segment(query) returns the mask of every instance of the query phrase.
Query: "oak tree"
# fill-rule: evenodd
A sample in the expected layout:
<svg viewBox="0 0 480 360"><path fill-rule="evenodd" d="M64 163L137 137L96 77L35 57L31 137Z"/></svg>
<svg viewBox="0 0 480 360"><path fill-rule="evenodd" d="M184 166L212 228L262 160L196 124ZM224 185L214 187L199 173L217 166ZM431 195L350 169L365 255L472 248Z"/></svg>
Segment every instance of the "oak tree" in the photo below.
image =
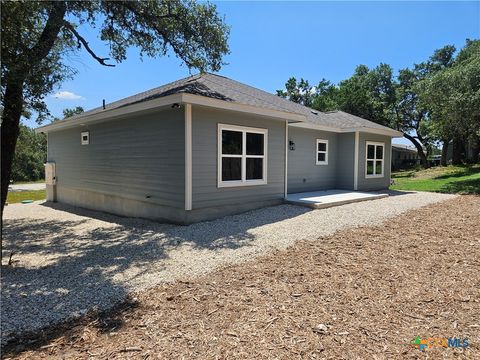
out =
<svg viewBox="0 0 480 360"><path fill-rule="evenodd" d="M38 113L40 122L49 112L44 100L45 96L53 91L62 81L75 75L76 71L65 62L66 56L79 51L85 51L102 66L110 67L126 59L128 47L138 48L141 56L160 57L171 51L189 67L205 71L218 71L223 64L223 58L229 51L227 43L229 28L217 12L215 5L205 2L198 3L192 0L146 0L140 1L1 1L1 91L2 99L1 150L1 204L2 214L7 195L13 157L18 136L21 116L27 112ZM109 55L99 55L82 34L87 27L97 30L99 39L109 46Z"/></svg>

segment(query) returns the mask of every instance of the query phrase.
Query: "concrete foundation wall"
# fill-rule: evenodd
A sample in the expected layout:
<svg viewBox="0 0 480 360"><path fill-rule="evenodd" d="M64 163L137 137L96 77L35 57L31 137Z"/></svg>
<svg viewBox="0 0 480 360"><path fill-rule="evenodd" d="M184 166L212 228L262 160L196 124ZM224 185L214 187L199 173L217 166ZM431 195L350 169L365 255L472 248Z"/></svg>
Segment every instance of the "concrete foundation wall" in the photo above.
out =
<svg viewBox="0 0 480 360"><path fill-rule="evenodd" d="M281 199L247 202L241 204L237 204L186 211L182 209L159 205L139 198L128 198L115 195L102 193L81 189L70 188L57 185L55 190L57 202L63 203L82 208L109 213L122 216L148 219L156 221L187 225L195 222L216 219L224 216L236 214L261 207L277 205L283 202Z"/></svg>

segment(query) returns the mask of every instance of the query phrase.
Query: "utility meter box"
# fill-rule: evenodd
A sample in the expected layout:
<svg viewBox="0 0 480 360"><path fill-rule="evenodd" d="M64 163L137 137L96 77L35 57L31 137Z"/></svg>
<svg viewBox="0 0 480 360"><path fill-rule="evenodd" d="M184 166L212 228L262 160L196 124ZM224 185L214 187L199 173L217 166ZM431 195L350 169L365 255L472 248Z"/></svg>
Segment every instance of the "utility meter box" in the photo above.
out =
<svg viewBox="0 0 480 360"><path fill-rule="evenodd" d="M47 162L49 163L45 163L45 179L46 185L55 185L56 183L56 178L55 163L51 162Z"/></svg>

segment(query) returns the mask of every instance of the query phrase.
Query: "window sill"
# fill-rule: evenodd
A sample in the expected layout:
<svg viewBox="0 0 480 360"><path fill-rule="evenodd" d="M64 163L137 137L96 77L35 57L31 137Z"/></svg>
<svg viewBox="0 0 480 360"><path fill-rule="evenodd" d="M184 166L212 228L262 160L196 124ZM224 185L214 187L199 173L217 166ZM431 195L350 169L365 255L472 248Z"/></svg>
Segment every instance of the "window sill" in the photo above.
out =
<svg viewBox="0 0 480 360"><path fill-rule="evenodd" d="M384 178L384 175L366 175L365 177L366 179L375 178Z"/></svg>
<svg viewBox="0 0 480 360"><path fill-rule="evenodd" d="M239 187L250 186L266 185L267 183L266 181L262 180L251 180L249 181L244 181L246 182L239 181L235 181L221 182L217 184L217 187L220 188Z"/></svg>
<svg viewBox="0 0 480 360"><path fill-rule="evenodd" d="M328 162L317 162L316 165L328 165Z"/></svg>

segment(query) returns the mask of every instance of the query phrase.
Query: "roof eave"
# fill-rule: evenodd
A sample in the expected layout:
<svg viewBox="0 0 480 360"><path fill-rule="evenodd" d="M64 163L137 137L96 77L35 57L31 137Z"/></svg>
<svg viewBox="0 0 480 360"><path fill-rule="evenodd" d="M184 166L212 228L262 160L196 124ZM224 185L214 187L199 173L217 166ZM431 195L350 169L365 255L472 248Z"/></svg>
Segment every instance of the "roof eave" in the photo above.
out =
<svg viewBox="0 0 480 360"><path fill-rule="evenodd" d="M389 128L384 128L362 127L364 126L358 127L354 127L344 128L334 127L322 125L306 122L303 123L293 124L291 126L295 127L311 129L316 130L333 132L340 133L347 133L358 132L356 131L383 135L393 137L403 137L403 133Z"/></svg>
<svg viewBox="0 0 480 360"><path fill-rule="evenodd" d="M45 133L74 127L83 126L92 123L97 123L111 120L124 118L130 114L147 111L171 105L177 103L199 105L219 109L228 110L252 114L260 115L293 122L301 122L307 120L305 115L281 111L260 107L242 104L196 95L185 93L179 93L147 101L132 104L117 108L104 110L90 115L88 114L77 116L71 119L60 120L50 124L39 127L34 130L38 133Z"/></svg>
<svg viewBox="0 0 480 360"><path fill-rule="evenodd" d="M301 122L306 121L306 115L295 113L270 109L262 107L249 105L233 102L193 94L183 93L182 102L197 105L219 109L246 113L275 118L283 120L288 120L294 122Z"/></svg>
<svg viewBox="0 0 480 360"><path fill-rule="evenodd" d="M384 128L380 128L366 127L360 126L362 127L355 127L342 129L342 132L357 132L355 131L371 133L375 134L388 136L394 138L399 137L403 137L403 133L399 131L385 127Z"/></svg>
<svg viewBox="0 0 480 360"><path fill-rule="evenodd" d="M137 103L122 107L111 109L107 109L103 111L89 115L81 116L70 119L60 120L47 125L42 126L35 129L36 133L43 133L75 127L86 125L94 122L97 123L111 120L124 118L129 115L135 113L163 107L182 102L181 101L181 94L175 94L151 100Z"/></svg>

